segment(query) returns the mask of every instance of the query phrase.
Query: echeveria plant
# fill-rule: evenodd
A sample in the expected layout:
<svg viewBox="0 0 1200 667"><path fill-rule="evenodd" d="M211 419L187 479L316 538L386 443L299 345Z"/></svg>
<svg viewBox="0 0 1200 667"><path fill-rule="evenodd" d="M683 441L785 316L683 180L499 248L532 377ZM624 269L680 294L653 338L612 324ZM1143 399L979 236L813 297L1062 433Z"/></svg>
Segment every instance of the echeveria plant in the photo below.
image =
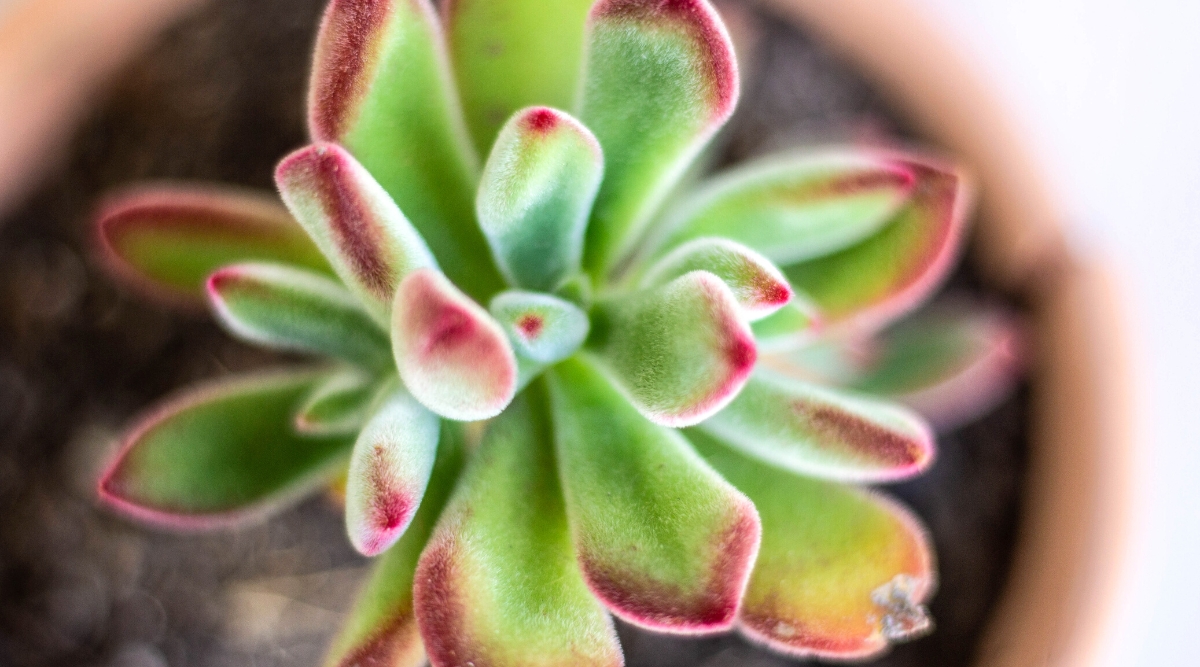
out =
<svg viewBox="0 0 1200 667"><path fill-rule="evenodd" d="M736 629L781 652L839 658L866 657L930 627L923 605L935 583L932 553L919 521L895 501L860 486L911 477L929 465L935 451L931 430L918 414L883 397L917 397L933 412L946 396L962 416L1005 369L1005 327L958 317L875 335L927 297L947 272L961 240L967 198L961 174L938 161L894 152L850 148L767 159L682 189L683 175L734 109L739 85L731 44L715 11L699 0L453 0L436 12L425 0L333 0L320 27L309 98L310 144L282 160L275 175L282 200L223 187L155 186L114 197L98 222L109 263L119 274L179 303L206 303L232 335L265 347L328 357L322 365L221 380L164 403L133 427L99 484L104 502L142 520L176 529L220 528L259 518L342 478L348 539L378 564L329 657L331 665L462 665L620 665L623 659L609 614L650 629L689 635Z"/></svg>

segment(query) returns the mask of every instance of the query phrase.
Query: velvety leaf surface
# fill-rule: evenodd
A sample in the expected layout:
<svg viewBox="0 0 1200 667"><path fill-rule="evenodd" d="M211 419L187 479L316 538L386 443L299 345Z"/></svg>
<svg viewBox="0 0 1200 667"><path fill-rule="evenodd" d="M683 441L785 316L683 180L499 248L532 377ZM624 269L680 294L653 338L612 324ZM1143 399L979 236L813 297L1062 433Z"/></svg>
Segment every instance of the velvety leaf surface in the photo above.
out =
<svg viewBox="0 0 1200 667"><path fill-rule="evenodd" d="M430 477L437 451L440 419L422 406L397 384L392 392L382 400L358 437L351 456L346 491L346 524L351 543L363 555L374 556L388 549L404 533L420 504Z"/></svg>
<svg viewBox="0 0 1200 667"><path fill-rule="evenodd" d="M657 262L648 271L642 282L643 287L660 285L695 270L708 271L724 281L731 288L745 318L750 321L759 320L770 315L786 305L793 298L792 290L782 272L763 256L740 244L722 238L701 238L682 245Z"/></svg>
<svg viewBox="0 0 1200 667"><path fill-rule="evenodd" d="M478 299L485 299L501 284L472 213L479 161L470 144L450 69L440 23L427 0L334 0L328 5L317 41L310 93L309 125L313 140L334 142L346 147L386 190L432 248L454 282Z"/></svg>
<svg viewBox="0 0 1200 667"><path fill-rule="evenodd" d="M224 267L212 274L207 284L210 303L220 322L234 335L244 340L271 348L331 355L375 372L391 366L390 342L387 335L363 309L358 300L339 283L322 275L278 264L248 263Z"/></svg>
<svg viewBox="0 0 1200 667"><path fill-rule="evenodd" d="M97 220L97 231L108 267L119 276L152 295L187 304L203 305L205 279L216 269L228 264L254 260L278 261L329 273L328 264L304 231L273 197L236 188L171 184L131 190L108 199L103 206Z"/></svg>
<svg viewBox="0 0 1200 667"><path fill-rule="evenodd" d="M370 416L374 401L380 389L379 383L367 373L355 368L345 368L333 371L316 384L297 411L294 420L295 429L305 435L338 435L355 436Z"/></svg>
<svg viewBox="0 0 1200 667"><path fill-rule="evenodd" d="M929 465L934 454L933 435L923 421L909 410L898 405L860 395L840 392L759 370L729 406L702 424L702 428L743 451L780 467L826 479L866 483L894 480L915 475Z"/></svg>
<svg viewBox="0 0 1200 667"><path fill-rule="evenodd" d="M793 294L792 300L770 315L751 324L752 331L760 352L775 352L797 348L813 341L820 332L823 324L819 312L814 304L805 296Z"/></svg>
<svg viewBox="0 0 1200 667"><path fill-rule="evenodd" d="M587 54L579 118L594 132L605 152L606 172L589 227L585 264L594 277L604 276L629 252L661 202L705 144L732 113L738 93L737 69L728 35L712 7L703 0L599 0L591 10L585 41Z"/></svg>
<svg viewBox="0 0 1200 667"><path fill-rule="evenodd" d="M262 517L328 481L345 461L351 442L345 437L317 438L301 436L292 430L292 415L298 403L310 389L320 374L305 371L274 373L213 382L191 390L158 406L135 425L99 482L98 490L101 501L125 514L147 522L178 529L202 529L222 527Z"/></svg>
<svg viewBox="0 0 1200 667"><path fill-rule="evenodd" d="M443 0L441 9L467 122L479 153L486 156L502 124L518 109L535 105L569 108L574 101L580 75L583 46L584 22L593 0Z"/></svg>
<svg viewBox="0 0 1200 667"><path fill-rule="evenodd" d="M599 145L590 132L567 114L544 107L533 107L516 114L502 129L484 169L476 204L479 222L500 270L512 285L543 291L551 291L567 276L579 270L588 218L603 172L603 159Z"/></svg>
<svg viewBox="0 0 1200 667"><path fill-rule="evenodd" d="M507 406L516 392L517 368L514 352L502 327L481 307L460 291L441 274L430 268L412 272L401 284L396 293L392 331L393 350L397 367L406 386L421 403L441 416L462 421L472 421L493 417Z"/></svg>
<svg viewBox="0 0 1200 667"><path fill-rule="evenodd" d="M462 467L464 455L464 438L461 425L446 421L441 428L438 451L428 486L415 516L399 541L378 558L370 576L364 584L344 625L331 647L326 659L326 667L359 667L381 665L388 667L420 667L425 661L425 653L419 636L413 604L413 587L418 559L454 486Z"/></svg>
<svg viewBox="0 0 1200 667"><path fill-rule="evenodd" d="M587 346L600 358L630 402L649 419L671 427L696 424L721 409L736 395L754 367L757 351L749 326L741 317L734 292L714 274L695 270L665 285L603 303L593 315L593 333Z"/></svg>
<svg viewBox="0 0 1200 667"><path fill-rule="evenodd" d="M948 306L919 313L880 334L870 345L870 358L850 385L854 389L899 400L914 408L941 429L949 429L982 415L1010 392L1018 377L1022 363L1020 328L1014 319L1000 311L956 306Z"/></svg>
<svg viewBox="0 0 1200 667"><path fill-rule="evenodd" d="M491 424L419 563L414 596L420 630L434 667L466 665L620 666L623 658L609 617L586 587L576 562L554 461L552 429L546 411L545 391L536 383Z"/></svg>
<svg viewBox="0 0 1200 667"><path fill-rule="evenodd" d="M344 283L359 297L369 313L386 327L396 287L407 274L417 268L436 266L436 261L420 236L388 195L364 168L342 148L333 144L316 144L295 152L282 161L276 170L276 181L286 204L325 254Z"/></svg>
<svg viewBox="0 0 1200 667"><path fill-rule="evenodd" d="M668 248L695 238L719 236L747 245L782 266L836 252L869 237L890 221L910 196L916 183L913 172L895 159L870 153L841 152L791 157L773 157L726 172L707 183L699 184L693 197L679 206L668 222Z"/></svg>
<svg viewBox="0 0 1200 667"><path fill-rule="evenodd" d="M745 583L757 552L760 528L754 506L701 460L677 431L652 424L639 415L593 365L578 355L547 372L554 410L558 461L575 548L583 573L594 594L614 613L627 621L652 629L680 633L698 633L728 629L734 620Z"/></svg>
<svg viewBox="0 0 1200 667"><path fill-rule="evenodd" d="M877 328L923 301L942 281L955 259L964 232L968 195L961 174L916 162L905 164L918 179L911 199L881 231L862 242L839 252L784 268L793 287L813 298L828 323L867 329Z"/></svg>
<svg viewBox="0 0 1200 667"><path fill-rule="evenodd" d="M935 580L930 544L918 520L898 504L877 493L794 475L738 454L711 439L696 428L687 433L692 442L717 470L752 499L762 519L762 544L739 616L740 627L747 636L779 652L830 659L860 659L882 652L889 642L912 638L929 630L929 619L921 604L931 595Z"/></svg>
<svg viewBox="0 0 1200 667"><path fill-rule="evenodd" d="M542 364L554 363L568 357L583 344L589 331L590 324L586 313L570 302L547 294L533 292L507 291L497 295L490 304L491 313L506 331L517 355Z"/></svg>

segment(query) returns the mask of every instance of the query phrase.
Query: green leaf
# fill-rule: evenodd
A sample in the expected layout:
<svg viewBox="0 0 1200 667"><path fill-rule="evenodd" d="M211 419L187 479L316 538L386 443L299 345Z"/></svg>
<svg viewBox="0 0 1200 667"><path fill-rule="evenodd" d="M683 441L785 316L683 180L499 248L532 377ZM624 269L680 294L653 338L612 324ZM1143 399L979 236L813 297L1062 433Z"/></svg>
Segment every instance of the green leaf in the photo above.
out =
<svg viewBox="0 0 1200 667"><path fill-rule="evenodd" d="M752 331L760 352L778 352L792 349L809 344L819 335L822 325L820 314L815 305L804 295L794 293L791 301L770 315L751 324Z"/></svg>
<svg viewBox="0 0 1200 667"><path fill-rule="evenodd" d="M320 375L311 371L298 372L278 372L213 382L192 389L156 407L136 423L98 483L99 498L106 504L133 518L174 529L208 529L240 524L267 516L330 481L344 464L351 442L345 437L312 438L299 435L290 426L295 408Z"/></svg>
<svg viewBox="0 0 1200 667"><path fill-rule="evenodd" d="M335 370L329 373L318 383L303 401L294 418L294 427L300 433L313 436L340 435L354 437L370 416L375 399L380 389L380 384L375 378L359 369L347 367Z"/></svg>
<svg viewBox="0 0 1200 667"><path fill-rule="evenodd" d="M325 254L344 283L358 296L369 313L386 328L389 320L392 298L399 283L412 269L437 266L436 261L421 237L371 175L343 149L333 144L316 144L294 152L282 161L276 170L276 181L286 204Z"/></svg>
<svg viewBox="0 0 1200 667"><path fill-rule="evenodd" d="M912 194L916 177L904 164L883 154L856 151L767 158L725 173L697 187L696 194L679 205L664 224L668 238L663 247L670 248L695 238L717 236L747 245L779 265L787 265L829 254L866 239L888 223Z"/></svg>
<svg viewBox="0 0 1200 667"><path fill-rule="evenodd" d="M389 667L419 667L426 662L418 631L413 604L414 575L419 557L454 486L463 464L464 452L464 438L461 425L443 422L437 456L425 495L413 520L398 542L378 558L369 578L363 585L342 629L333 643L325 661L326 667L357 667L365 665L385 665Z"/></svg>
<svg viewBox="0 0 1200 667"><path fill-rule="evenodd" d="M470 144L450 69L441 26L428 0L334 0L328 5L317 41L310 93L309 123L312 139L344 145L384 188L426 240L455 283L478 299L485 299L502 284L472 213L478 174L478 158Z"/></svg>
<svg viewBox="0 0 1200 667"><path fill-rule="evenodd" d="M931 595L936 580L930 544L920 523L910 512L881 494L795 475L745 457L715 442L696 428L687 433L696 447L717 470L752 499L762 519L762 544L739 616L741 632L779 652L828 659L863 659L884 651L890 641L909 639L927 631L931 624L922 603Z"/></svg>
<svg viewBox="0 0 1200 667"><path fill-rule="evenodd" d="M593 314L592 334L587 347L596 354L631 403L650 420L668 426L685 426L700 422L724 407L738 392L754 367L757 353L752 333L740 314L736 299L729 287L716 276L705 271L693 271L663 286L602 303Z"/></svg>
<svg viewBox="0 0 1200 667"><path fill-rule="evenodd" d="M409 390L422 404L443 417L463 421L487 419L500 413L514 397L517 384L517 366L514 352L502 327L481 307L460 291L443 275L432 269L418 269L403 281L396 293L392 331L393 352L400 376Z"/></svg>
<svg viewBox="0 0 1200 667"><path fill-rule="evenodd" d="M357 438L351 457L346 489L346 524L351 543L361 554L375 556L388 549L402 536L415 514L425 492L436 457L440 420L422 406L397 384L381 402Z"/></svg>
<svg viewBox="0 0 1200 667"><path fill-rule="evenodd" d="M1020 328L1014 318L999 310L955 304L949 304L921 312L884 331L871 342L869 358L848 386L856 390L889 397L911 406L942 430L948 430L984 414L1010 393L1022 367L1022 338Z"/></svg>
<svg viewBox="0 0 1200 667"><path fill-rule="evenodd" d="M329 265L304 231L271 195L224 186L171 184L140 188L124 192L106 200L96 223L107 266L114 273L142 291L169 301L198 306L203 304L205 281L211 272L224 265L251 260L276 261L330 273Z"/></svg>
<svg viewBox="0 0 1200 667"><path fill-rule="evenodd" d="M759 545L759 522L753 505L702 461L677 431L652 424L640 416L594 367L578 355L547 372L555 422L558 461L575 548L583 574L594 594L615 614L628 621L651 629L681 633L715 632L731 626Z"/></svg>
<svg viewBox="0 0 1200 667"><path fill-rule="evenodd" d="M480 224L498 266L511 285L548 292L579 269L588 217L603 174L603 158L599 145L590 132L567 114L544 107L535 107L518 112L503 128L485 167L476 203Z"/></svg>
<svg viewBox="0 0 1200 667"><path fill-rule="evenodd" d="M466 118L479 153L487 154L502 124L519 109L536 104L567 109L574 101L581 69L584 23L592 0L445 0L441 7Z"/></svg>
<svg viewBox="0 0 1200 667"><path fill-rule="evenodd" d="M828 325L865 330L876 329L918 305L942 282L957 256L964 233L968 198L961 174L949 169L916 162L904 162L918 180L911 198L896 217L878 233L858 244L833 254L784 268L793 287L813 298Z"/></svg>
<svg viewBox="0 0 1200 667"><path fill-rule="evenodd" d="M211 305L220 322L234 335L244 340L271 348L329 355L340 358L372 371L380 371L391 366L390 342L387 335L362 308L358 300L339 283L322 275L278 264L246 263L221 268L208 279L208 292Z"/></svg>
<svg viewBox="0 0 1200 667"><path fill-rule="evenodd" d="M588 230L585 265L594 278L606 277L632 248L663 200L705 144L732 113L738 93L737 70L730 41L717 14L705 0L599 0L591 11L585 40L587 53L579 118L594 132L605 152L606 172Z"/></svg>
<svg viewBox="0 0 1200 667"><path fill-rule="evenodd" d="M590 594L576 563L554 461L551 426L546 412L544 393L539 383L523 394L488 429L418 565L414 597L419 626L433 665L603 665L618 667L623 663L613 626L602 606Z"/></svg>
<svg viewBox="0 0 1200 667"><path fill-rule="evenodd" d="M701 425L704 430L747 453L785 469L826 479L864 483L890 481L917 475L932 462L935 447L932 433L921 418L901 406L864 396L840 392L759 370L729 406Z"/></svg>
<svg viewBox="0 0 1200 667"><path fill-rule="evenodd" d="M489 307L491 313L506 331L515 351L519 356L541 364L553 364L570 356L581 346L587 337L590 325L586 313L570 302L547 294L514 290L503 292L494 297Z"/></svg>
<svg viewBox="0 0 1200 667"><path fill-rule="evenodd" d="M792 291L781 271L762 255L740 244L722 238L701 238L682 245L654 264L641 282L643 288L660 285L695 270L708 271L724 281L733 291L743 316L750 321L763 319L786 305L793 297Z"/></svg>

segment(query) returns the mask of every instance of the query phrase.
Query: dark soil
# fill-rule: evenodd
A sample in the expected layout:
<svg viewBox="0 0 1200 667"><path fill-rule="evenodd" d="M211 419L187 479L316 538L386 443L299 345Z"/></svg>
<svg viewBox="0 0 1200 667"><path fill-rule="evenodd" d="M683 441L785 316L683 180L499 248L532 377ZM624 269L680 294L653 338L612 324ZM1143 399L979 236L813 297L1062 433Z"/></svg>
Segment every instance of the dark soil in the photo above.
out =
<svg viewBox="0 0 1200 667"><path fill-rule="evenodd" d="M75 140L67 163L0 226L0 579L0 665L157 667L316 665L366 565L347 544L337 508L317 497L262 526L230 534L183 536L150 532L97 509L92 501L95 472L123 423L158 397L197 380L280 361L231 341L206 318L183 315L151 305L115 286L94 262L88 220L98 196L116 186L147 179L178 178L213 180L267 188L276 159L305 141L303 114L309 53L323 0L222 0L168 33L151 52L127 69ZM942 583L932 606L938 631L877 661L882 666L955 667L969 663L1006 574L1011 554L1025 454L1028 394L1024 388L986 418L940 438L941 457L927 476L890 488L922 515L935 540ZM909 135L863 81L808 38L765 18L759 65L723 145L722 163L785 147ZM786 665L794 662L753 648L734 636L698 640L661 637L623 626L620 630L629 665ZM951 289L996 301L1005 297L981 285L968 265L956 274Z"/></svg>

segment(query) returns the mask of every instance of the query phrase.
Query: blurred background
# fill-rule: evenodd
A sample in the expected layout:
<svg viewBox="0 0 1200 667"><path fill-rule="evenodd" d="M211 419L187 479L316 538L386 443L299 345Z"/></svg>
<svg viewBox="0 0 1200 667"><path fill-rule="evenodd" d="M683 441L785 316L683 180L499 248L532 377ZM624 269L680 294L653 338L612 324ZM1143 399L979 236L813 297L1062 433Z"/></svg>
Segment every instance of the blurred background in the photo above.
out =
<svg viewBox="0 0 1200 667"><path fill-rule="evenodd" d="M1200 490L1195 480L1200 467L1200 394L1197 381L1200 372L1200 138L1200 1L1180 0L915 0L942 22L992 80L1026 135L1071 218L1066 227L1076 249L1109 262L1121 278L1133 347L1141 447L1134 454L1135 468L1131 530L1114 610L1098 650L1096 667L1197 664L1195 645L1196 598L1200 591Z"/></svg>
<svg viewBox="0 0 1200 667"><path fill-rule="evenodd" d="M1200 466L1200 391L1200 270L1196 269L1200 248L1200 38L1200 2L1188 0L910 0L941 23L999 91L1069 213L1068 232L1076 250L1108 262L1120 279L1134 352L1131 394L1137 398L1139 449L1133 453L1132 520L1116 598L1094 667L1195 664L1194 631L1200 583L1200 486L1195 482ZM38 127L14 128L5 121L13 107L55 103L21 96L21 81L0 81L0 126L10 135L0 141L5 150L21 150L20 141L37 134ZM129 0L69 0L50 3L70 11L95 12L97 22L128 11ZM0 38L21 39L20 26L12 25L13 8L26 0L0 0ZM29 166L21 171L0 173L0 207L13 188L37 170ZM55 73L65 79L87 74L85 62L76 70ZM143 0L151 8L167 4L162 0ZM48 49L70 49L66 43L44 45Z"/></svg>

